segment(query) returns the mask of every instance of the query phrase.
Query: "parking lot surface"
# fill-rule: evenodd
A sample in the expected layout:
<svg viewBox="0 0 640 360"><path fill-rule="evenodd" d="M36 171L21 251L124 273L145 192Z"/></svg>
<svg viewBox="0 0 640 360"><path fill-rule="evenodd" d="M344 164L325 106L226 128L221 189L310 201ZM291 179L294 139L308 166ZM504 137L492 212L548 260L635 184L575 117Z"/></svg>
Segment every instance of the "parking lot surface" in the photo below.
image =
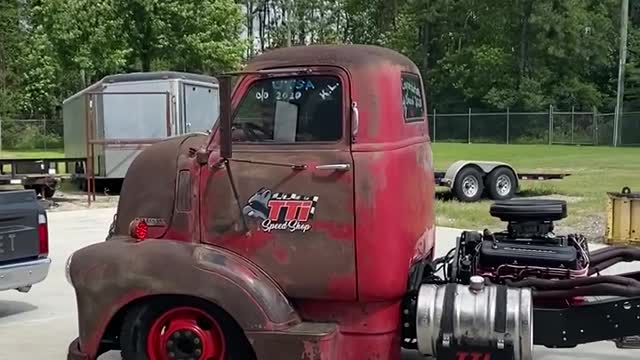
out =
<svg viewBox="0 0 640 360"><path fill-rule="evenodd" d="M90 210L54 212L49 214L50 224L50 255L53 262L48 278L43 282L34 286L30 292L25 294L14 291L0 292L0 360L51 360L65 359L69 342L77 336L76 302L73 290L65 280L64 271L65 260L74 250L96 242L103 241L115 210L114 208ZM535 348L535 360L559 360L572 359L591 360L602 359L623 360L640 359L640 350L617 350L612 342L605 342L581 346L575 349L555 350ZM453 246L459 230L442 228L438 232L437 252L439 257ZM118 353L112 352L103 356L99 360L116 360L121 358ZM405 352L404 360L423 358L413 352ZM624 271L629 271L631 267L625 266ZM633 268L640 269L640 263Z"/></svg>

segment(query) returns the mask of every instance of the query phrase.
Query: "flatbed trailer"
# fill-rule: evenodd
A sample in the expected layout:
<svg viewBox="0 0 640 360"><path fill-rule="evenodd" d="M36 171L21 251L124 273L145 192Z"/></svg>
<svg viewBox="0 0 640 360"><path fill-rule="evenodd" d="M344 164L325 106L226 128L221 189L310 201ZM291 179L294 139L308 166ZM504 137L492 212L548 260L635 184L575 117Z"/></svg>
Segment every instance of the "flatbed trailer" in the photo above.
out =
<svg viewBox="0 0 640 360"><path fill-rule="evenodd" d="M519 172L510 164L503 162L489 161L459 160L454 163L445 171L434 171L435 185L449 188L458 200L466 202L476 202L486 195L493 200L507 200L513 198L519 189L520 180L560 180L572 174L568 173L535 173Z"/></svg>
<svg viewBox="0 0 640 360"><path fill-rule="evenodd" d="M74 172L70 170L69 164L74 164L75 168L81 163L86 162L85 158L18 158L13 159L0 159L0 186L20 186L28 190L33 189L39 195L47 199L53 197L60 181L63 177L68 177ZM62 171L58 170L60 164L63 164ZM8 166L9 170L5 170Z"/></svg>

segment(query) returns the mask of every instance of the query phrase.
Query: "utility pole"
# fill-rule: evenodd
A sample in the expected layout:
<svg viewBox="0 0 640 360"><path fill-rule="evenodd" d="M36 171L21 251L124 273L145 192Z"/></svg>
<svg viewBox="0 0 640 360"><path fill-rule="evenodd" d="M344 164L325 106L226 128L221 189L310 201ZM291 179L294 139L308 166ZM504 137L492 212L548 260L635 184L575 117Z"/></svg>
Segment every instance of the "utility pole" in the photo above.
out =
<svg viewBox="0 0 640 360"><path fill-rule="evenodd" d="M629 4L628 0L622 0L621 10L620 33L620 45L619 66L618 77L617 98L614 118L613 139L613 146L617 147L619 140L620 120L622 115L623 109L624 85L625 68L626 64L627 50L628 17L629 8Z"/></svg>

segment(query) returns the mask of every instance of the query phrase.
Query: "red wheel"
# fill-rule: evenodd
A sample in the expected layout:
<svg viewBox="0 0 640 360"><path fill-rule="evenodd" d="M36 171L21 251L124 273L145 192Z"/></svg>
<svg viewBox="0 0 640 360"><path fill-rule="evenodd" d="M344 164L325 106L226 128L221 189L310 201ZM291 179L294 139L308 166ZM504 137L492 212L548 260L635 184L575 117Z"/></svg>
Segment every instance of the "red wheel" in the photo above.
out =
<svg viewBox="0 0 640 360"><path fill-rule="evenodd" d="M162 298L139 304L128 310L120 326L119 340L122 358L127 360L255 360L255 354L242 330L228 314L216 306L198 299Z"/></svg>
<svg viewBox="0 0 640 360"><path fill-rule="evenodd" d="M167 360L217 360L224 359L224 343L223 332L215 319L200 309L189 307L181 307L168 310L159 316L152 324L147 337L147 352L150 359Z"/></svg>

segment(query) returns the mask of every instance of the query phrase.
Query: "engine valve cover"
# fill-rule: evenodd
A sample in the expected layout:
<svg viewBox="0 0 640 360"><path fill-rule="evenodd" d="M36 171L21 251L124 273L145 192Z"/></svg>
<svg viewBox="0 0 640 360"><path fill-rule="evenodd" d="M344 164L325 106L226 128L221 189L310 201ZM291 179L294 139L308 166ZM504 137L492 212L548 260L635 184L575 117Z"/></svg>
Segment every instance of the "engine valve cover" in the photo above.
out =
<svg viewBox="0 0 640 360"><path fill-rule="evenodd" d="M578 265L578 256L576 248L572 246L556 246L529 244L522 242L494 242L490 240L486 240L482 242L480 249L480 263L482 267L487 267L496 268L501 265L510 265L560 268L575 269Z"/></svg>

